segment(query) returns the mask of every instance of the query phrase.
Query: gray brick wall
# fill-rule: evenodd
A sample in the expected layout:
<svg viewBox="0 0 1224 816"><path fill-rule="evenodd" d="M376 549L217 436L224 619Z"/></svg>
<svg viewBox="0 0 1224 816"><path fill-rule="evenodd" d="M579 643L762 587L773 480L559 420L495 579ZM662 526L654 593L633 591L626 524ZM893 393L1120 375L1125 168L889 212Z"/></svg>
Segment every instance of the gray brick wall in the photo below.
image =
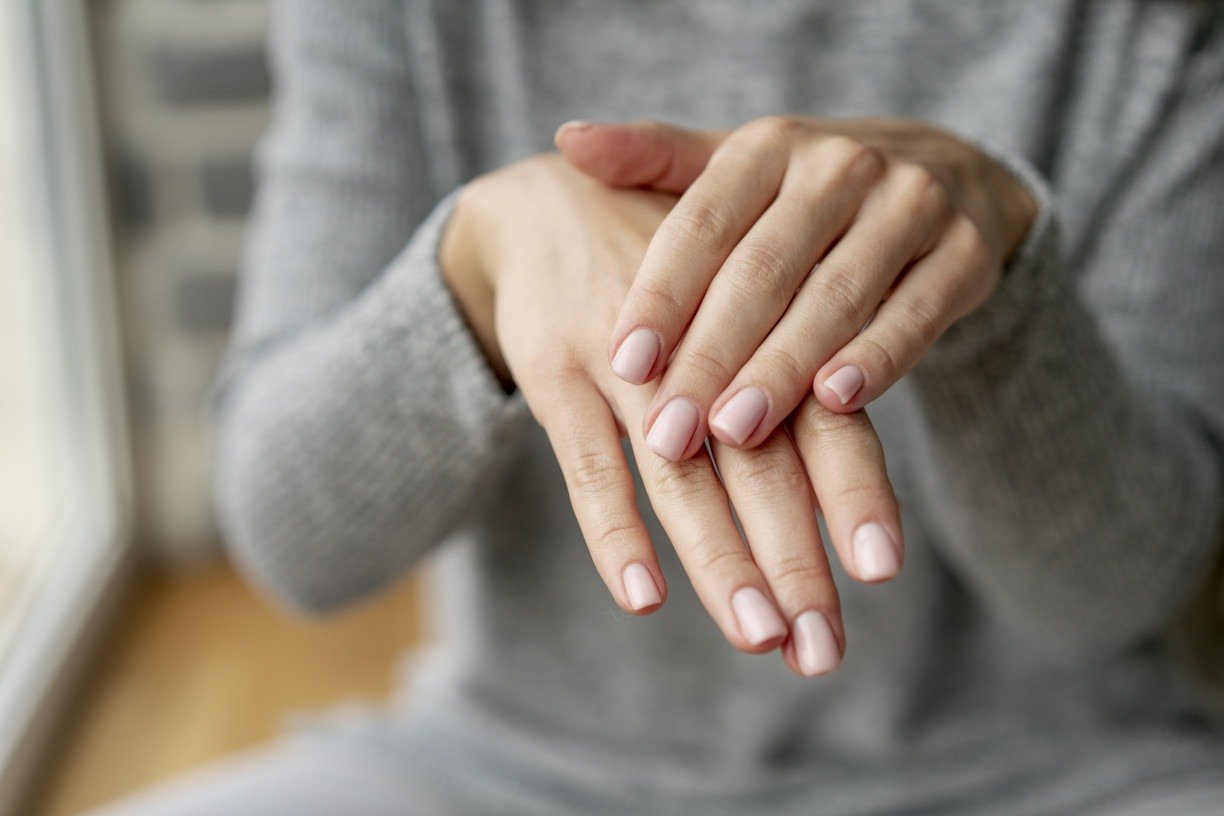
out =
<svg viewBox="0 0 1224 816"><path fill-rule="evenodd" d="M216 533L209 497L210 440L203 413L206 393L222 351L232 309L234 280L244 238L244 221L253 196L252 151L267 122L268 73L264 49L268 17L267 0L102 0L94 3L99 79L113 193L123 320L135 434L141 538L156 554L170 560L187 561L215 551Z"/></svg>

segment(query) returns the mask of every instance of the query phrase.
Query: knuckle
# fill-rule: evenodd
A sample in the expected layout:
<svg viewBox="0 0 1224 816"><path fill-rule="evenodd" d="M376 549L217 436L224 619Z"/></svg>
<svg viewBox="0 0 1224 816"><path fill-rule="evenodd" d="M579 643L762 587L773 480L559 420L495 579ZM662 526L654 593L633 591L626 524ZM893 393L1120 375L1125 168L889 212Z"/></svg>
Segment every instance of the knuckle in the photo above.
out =
<svg viewBox="0 0 1224 816"><path fill-rule="evenodd" d="M835 469L836 478L829 480L825 488L826 494L822 498L828 506L837 506L841 512L850 517L866 515L894 505L895 500L885 477L875 469L857 468L842 466Z"/></svg>
<svg viewBox="0 0 1224 816"><path fill-rule="evenodd" d="M875 178L882 174L887 165L887 160L882 151L857 139L843 135L834 135L826 138L821 146L827 162L841 169L847 179L862 177Z"/></svg>
<svg viewBox="0 0 1224 816"><path fill-rule="evenodd" d="M810 594L812 585L826 583L829 579L829 572L819 561L810 554L804 553L796 553L778 556L768 560L763 566L763 570L769 582L775 589L789 587L806 590L805 594Z"/></svg>
<svg viewBox="0 0 1224 816"><path fill-rule="evenodd" d="M679 462L673 462L657 457L652 457L654 463L651 470L653 491L658 498L669 503L680 502L694 495L706 485L706 476L699 463L691 459Z"/></svg>
<svg viewBox="0 0 1224 816"><path fill-rule="evenodd" d="M745 135L757 142L769 145L776 145L789 140L800 126L799 122L793 118L781 115L769 115L754 120L744 127Z"/></svg>
<svg viewBox="0 0 1224 816"><path fill-rule="evenodd" d="M979 225L974 221L966 216L962 216L958 221L957 228L959 235L959 250L965 264L974 269L981 269L989 267L994 261L994 250Z"/></svg>
<svg viewBox="0 0 1224 816"><path fill-rule="evenodd" d="M870 357L874 360L874 366L887 382L893 382L900 378L905 371L903 360L891 343L881 342L873 336L865 334L858 338L860 348Z"/></svg>
<svg viewBox="0 0 1224 816"><path fill-rule="evenodd" d="M667 322L683 319L686 315L686 310L675 292L660 279L652 276L642 278L634 284L633 296L642 311L649 315L662 318Z"/></svg>
<svg viewBox="0 0 1224 816"><path fill-rule="evenodd" d="M624 471L614 455L596 450L580 454L572 464L570 471L571 492L583 497L595 497L600 496L618 487L624 478Z"/></svg>
<svg viewBox="0 0 1224 816"><path fill-rule="evenodd" d="M888 165L887 156L880 150L870 145L860 144L858 154L854 157L850 167L851 173L853 178L864 177L870 180L880 179L884 174Z"/></svg>
<svg viewBox="0 0 1224 816"><path fill-rule="evenodd" d="M935 342L942 333L947 321L947 307L925 296L912 298L898 313L905 326L907 340L902 340L916 347L914 351L924 350Z"/></svg>
<svg viewBox="0 0 1224 816"><path fill-rule="evenodd" d="M640 131L644 131L653 134L659 134L665 131L666 127L658 120L649 118L638 118L631 120L628 124L629 126Z"/></svg>
<svg viewBox="0 0 1224 816"><path fill-rule="evenodd" d="M789 498L807 491L807 479L796 456L778 446L765 446L748 452L743 457L737 457L734 475L737 485L753 495L764 495L780 498Z"/></svg>
<svg viewBox="0 0 1224 816"><path fill-rule="evenodd" d="M724 544L716 545L708 541L699 543L696 549L698 556L697 566L700 571L708 575L719 575L729 577L739 574L752 567L752 563L746 551L741 547L729 547Z"/></svg>
<svg viewBox="0 0 1224 816"><path fill-rule="evenodd" d="M731 367L719 354L716 350L695 346L684 351L679 363L696 373L698 379L704 382L720 384L729 383L735 374Z"/></svg>
<svg viewBox="0 0 1224 816"><path fill-rule="evenodd" d="M693 200L677 204L668 220L674 246L689 248L694 242L709 251L718 251L726 248L734 238L731 218L718 203L706 200Z"/></svg>
<svg viewBox="0 0 1224 816"><path fill-rule="evenodd" d="M836 502L843 504L855 506L876 506L881 498L890 492L865 473L857 476L852 475L838 480L836 484Z"/></svg>
<svg viewBox="0 0 1224 816"><path fill-rule="evenodd" d="M610 519L600 525L591 535L588 542L588 547L608 556L619 555L630 557L635 548L634 544L638 531L637 526L628 522L616 521Z"/></svg>
<svg viewBox="0 0 1224 816"><path fill-rule="evenodd" d="M920 199L916 204L918 215L931 221L937 221L948 215L952 209L951 197L947 190L942 184L934 183L925 190Z"/></svg>
<svg viewBox="0 0 1224 816"><path fill-rule="evenodd" d="M848 413L841 413L830 411L813 398L806 398L801 406L796 418L796 434L800 437L818 437L823 440L840 436L855 435L871 427L865 411L860 410Z"/></svg>
<svg viewBox="0 0 1224 816"><path fill-rule="evenodd" d="M772 241L756 241L739 248L727 263L728 280L736 289L736 293L740 298L756 300L764 297L771 301L789 302L798 286L793 271L794 266L788 254Z"/></svg>
<svg viewBox="0 0 1224 816"><path fill-rule="evenodd" d="M904 191L916 196L924 193L933 186L939 186L936 178L928 168L922 165L910 162L899 163L896 169L900 188Z"/></svg>
<svg viewBox="0 0 1224 816"><path fill-rule="evenodd" d="M814 292L817 303L826 320L830 314L844 324L851 324L856 331L866 319L868 295L864 288L851 271L825 263L818 268L814 283Z"/></svg>
<svg viewBox="0 0 1224 816"><path fill-rule="evenodd" d="M950 207L950 197L942 185L926 167L914 164L907 164L898 169L898 192L896 200L907 212L910 218L930 220L946 212Z"/></svg>
<svg viewBox="0 0 1224 816"><path fill-rule="evenodd" d="M802 385L805 389L810 383L811 377L815 372L810 370L788 347L774 347L762 355L761 365L768 379L775 383L783 383L791 385Z"/></svg>

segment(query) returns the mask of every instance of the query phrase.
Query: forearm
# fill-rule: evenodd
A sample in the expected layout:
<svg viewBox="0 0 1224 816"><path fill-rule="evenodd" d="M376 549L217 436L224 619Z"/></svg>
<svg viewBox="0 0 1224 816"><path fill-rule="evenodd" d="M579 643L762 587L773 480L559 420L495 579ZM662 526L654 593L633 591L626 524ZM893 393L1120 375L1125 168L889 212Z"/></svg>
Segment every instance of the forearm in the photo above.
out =
<svg viewBox="0 0 1224 816"><path fill-rule="evenodd" d="M1218 453L1210 443L1209 419L1162 381L1158 360L1137 358L1119 346L1067 276L1048 217L1027 256L990 304L955 328L911 376L923 420L916 433L924 464L917 473L928 515L938 523L949 558L1003 619L1053 652L1106 652L1160 631L1218 545L1223 478ZM1195 325L1168 325L1151 303L1151 331L1194 333Z"/></svg>
<svg viewBox="0 0 1224 816"><path fill-rule="evenodd" d="M522 411L517 400L506 396L475 343L443 281L436 259L437 242L450 210L448 201L423 225L409 247L384 274L344 310L238 357L226 381L220 410L217 491L222 518L234 553L262 582L297 607L318 611L355 599L398 577L449 531L477 493L478 486L507 458L508 440Z"/></svg>

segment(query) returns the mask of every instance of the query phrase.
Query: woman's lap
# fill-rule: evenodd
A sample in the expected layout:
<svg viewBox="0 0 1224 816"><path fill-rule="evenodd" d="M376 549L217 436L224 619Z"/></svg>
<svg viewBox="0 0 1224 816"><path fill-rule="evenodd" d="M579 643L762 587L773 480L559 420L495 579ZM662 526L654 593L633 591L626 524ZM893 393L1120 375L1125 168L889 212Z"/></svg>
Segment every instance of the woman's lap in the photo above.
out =
<svg viewBox="0 0 1224 816"><path fill-rule="evenodd" d="M89 816L331 816L342 813L346 816L445 816L476 813L473 802L458 804L440 795L420 777L397 763L381 761L373 752L359 748L351 739L314 736L306 739L287 739L233 757L90 813ZM1224 774L1219 778L1199 778L1179 783L1122 792L1107 798L1107 803L1085 812L1085 816L1217 816L1224 813ZM459 777L465 775L464 769L454 768Z"/></svg>
<svg viewBox="0 0 1224 816"><path fill-rule="evenodd" d="M1162 786L1158 789L1140 791L1118 797L1114 802L1091 812L1092 816L1219 816L1224 813L1224 768L1218 777L1212 779L1200 778L1177 785Z"/></svg>
<svg viewBox="0 0 1224 816"><path fill-rule="evenodd" d="M439 803L433 793L364 755L344 748L330 749L317 741L288 740L232 757L93 812L89 816L322 816L409 816L453 813Z"/></svg>

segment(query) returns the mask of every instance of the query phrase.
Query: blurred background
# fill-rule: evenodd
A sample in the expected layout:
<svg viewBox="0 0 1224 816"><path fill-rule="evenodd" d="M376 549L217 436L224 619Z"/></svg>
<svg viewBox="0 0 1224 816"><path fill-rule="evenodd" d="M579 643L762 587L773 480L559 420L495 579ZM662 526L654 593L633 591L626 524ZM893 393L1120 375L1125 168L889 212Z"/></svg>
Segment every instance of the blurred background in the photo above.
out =
<svg viewBox="0 0 1224 816"><path fill-rule="evenodd" d="M269 13L267 0L3 0L0 20L0 813L66 814L80 811L211 758L266 738L294 713L349 697L380 695L391 687L396 656L423 637L415 587L410 583L365 607L319 625L290 620L254 597L224 563L211 508L206 397L224 347L255 179L251 159L267 120L271 79L264 55Z"/></svg>
<svg viewBox="0 0 1224 816"><path fill-rule="evenodd" d="M257 599L224 562L211 505L207 393L225 346L255 178L251 159L268 120L271 80L265 56L268 0L0 0L0 816L74 814L273 735L293 715L349 699L383 696L393 686L396 660L428 637L416 578L351 613L309 624L291 619ZM1193 610L1213 624L1193 630L1197 643L1224 643L1219 591ZM1219 648L1209 669L1224 678Z"/></svg>

